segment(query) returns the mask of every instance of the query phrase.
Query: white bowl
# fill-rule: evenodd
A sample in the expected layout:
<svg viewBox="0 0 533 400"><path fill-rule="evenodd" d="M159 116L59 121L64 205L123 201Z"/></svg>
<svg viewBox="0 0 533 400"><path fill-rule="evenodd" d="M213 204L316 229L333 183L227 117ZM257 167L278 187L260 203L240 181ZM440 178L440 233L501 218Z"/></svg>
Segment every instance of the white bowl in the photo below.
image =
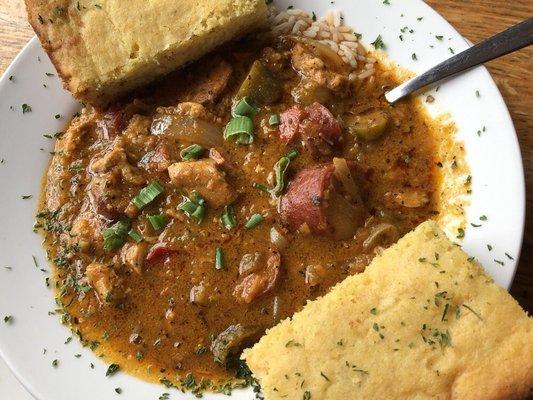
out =
<svg viewBox="0 0 533 400"><path fill-rule="evenodd" d="M33 38L17 57L0 81L0 158L5 160L0 166L0 220L3 228L0 233L0 316L13 315L12 323L7 324L0 320L0 353L25 387L37 398L43 400L98 400L118 398L113 388L122 387L122 399L156 399L164 392L170 392L172 399L193 399L193 396L142 381L121 373L105 378L106 365L76 341L64 344L71 331L59 323L57 316L49 316L48 311L54 310L53 295L44 283L49 270L39 236L31 232L42 173L46 167L53 141L41 136L62 130L67 117L81 108L63 88L57 77L44 75L56 72L37 41ZM465 143L467 160L473 176L471 202L467 214L468 222L477 224L482 214L489 218L478 228L468 227L463 245L467 252L477 257L499 284L508 288L513 278L521 245L524 222L524 180L521 159L516 135L506 107L496 86L485 68L481 67L470 71L442 85L432 106L450 112L458 128L458 138ZM363 42L370 43L381 33L390 58L406 68L420 72L450 56L450 47L457 53L469 45L444 19L420 0L391 1L389 6L378 0L348 0L322 1L276 1L280 8L290 4L323 15L326 10L333 7L343 11L345 23L363 34ZM254 399L251 390L234 392L234 399ZM415 32L403 34L404 40L399 40L400 30L406 25ZM33 111L22 114L21 104L29 104ZM205 399L219 399L227 396L208 394ZM480 137L475 133L484 126L486 130ZM57 369L51 365L54 359L59 359ZM22 195L33 195L32 199L22 200ZM442 35L444 40L437 40L435 35ZM493 260L502 260L505 265L500 265ZM411 59L416 51L418 61ZM494 246L489 252L486 244ZM38 261L36 268L32 255Z"/></svg>

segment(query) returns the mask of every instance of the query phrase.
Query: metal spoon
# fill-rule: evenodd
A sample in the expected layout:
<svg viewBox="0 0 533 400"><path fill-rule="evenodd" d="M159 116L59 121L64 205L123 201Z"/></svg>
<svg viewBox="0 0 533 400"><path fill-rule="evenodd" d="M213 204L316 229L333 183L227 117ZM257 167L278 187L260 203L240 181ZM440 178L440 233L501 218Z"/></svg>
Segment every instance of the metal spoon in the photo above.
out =
<svg viewBox="0 0 533 400"><path fill-rule="evenodd" d="M457 54L435 66L420 75L413 78L398 86L385 94L386 100L391 104L422 88L445 78L520 49L533 43L533 17L528 19L505 30L462 52Z"/></svg>

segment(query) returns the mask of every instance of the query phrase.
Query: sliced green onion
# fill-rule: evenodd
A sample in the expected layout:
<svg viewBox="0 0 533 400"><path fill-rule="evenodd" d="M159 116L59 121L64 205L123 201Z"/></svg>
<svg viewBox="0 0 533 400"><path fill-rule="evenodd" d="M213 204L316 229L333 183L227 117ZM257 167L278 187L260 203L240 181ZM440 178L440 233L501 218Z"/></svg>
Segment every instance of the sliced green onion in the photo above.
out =
<svg viewBox="0 0 533 400"><path fill-rule="evenodd" d="M158 214L154 215L147 215L147 217L152 226L155 230L159 230L164 228L167 224L167 218L165 214Z"/></svg>
<svg viewBox="0 0 533 400"><path fill-rule="evenodd" d="M278 126L280 123L280 118L278 114L272 114L269 118L268 122L270 126Z"/></svg>
<svg viewBox="0 0 533 400"><path fill-rule="evenodd" d="M241 144L250 144L254 141L253 128L253 121L249 117L245 116L238 116L231 119L227 125L224 132L224 139L227 140L231 139L236 141L236 143Z"/></svg>
<svg viewBox="0 0 533 400"><path fill-rule="evenodd" d="M253 228L263 221L264 217L260 214L254 214L246 221L245 225L244 225L246 229L250 229Z"/></svg>
<svg viewBox="0 0 533 400"><path fill-rule="evenodd" d="M103 230L102 234L104 241L104 251L111 251L116 249L120 247L125 243L127 234L130 226L129 220L124 219L117 222L109 228Z"/></svg>
<svg viewBox="0 0 533 400"><path fill-rule="evenodd" d="M185 161L193 159L197 159L201 157L204 151L204 148L200 145L196 144L192 144L194 145L189 146L181 151L180 153L180 157Z"/></svg>
<svg viewBox="0 0 533 400"><path fill-rule="evenodd" d="M222 248L218 247L217 247L215 251L215 268L218 270L224 269L225 267L225 263L224 254Z"/></svg>
<svg viewBox="0 0 533 400"><path fill-rule="evenodd" d="M230 230L236 226L236 222L234 208L230 205L224 206L224 210L221 216L220 220L225 229Z"/></svg>
<svg viewBox="0 0 533 400"><path fill-rule="evenodd" d="M292 149L284 156L286 157L290 160L292 160L297 157L299 153L298 152L296 149Z"/></svg>
<svg viewBox="0 0 533 400"><path fill-rule="evenodd" d="M232 116L236 117L239 116L244 116L248 117L253 118L255 114L260 110L253 102L250 98L244 97L236 104L232 111Z"/></svg>
<svg viewBox="0 0 533 400"><path fill-rule="evenodd" d="M285 178L286 172L290 163L290 159L287 157L283 157L274 165L274 169L276 181L276 186L272 189L272 193L278 197L283 191L285 187Z"/></svg>
<svg viewBox="0 0 533 400"><path fill-rule="evenodd" d="M142 189L131 201L139 210L143 209L145 207L158 197L160 194L164 192L164 188L156 181L152 181L149 185Z"/></svg>
<svg viewBox="0 0 533 400"><path fill-rule="evenodd" d="M182 211L190 218L193 218L197 220L199 225L201 223L204 217L205 213L205 200L195 192L191 197L192 198L184 197L182 203L177 207Z"/></svg>
<svg viewBox="0 0 533 400"><path fill-rule="evenodd" d="M253 187L262 191L266 193L269 193L270 191L267 187L259 183L255 182L252 185Z"/></svg>
<svg viewBox="0 0 533 400"><path fill-rule="evenodd" d="M138 231L134 229L130 229L128 233L128 234L135 242L139 243L143 240L141 235Z"/></svg>

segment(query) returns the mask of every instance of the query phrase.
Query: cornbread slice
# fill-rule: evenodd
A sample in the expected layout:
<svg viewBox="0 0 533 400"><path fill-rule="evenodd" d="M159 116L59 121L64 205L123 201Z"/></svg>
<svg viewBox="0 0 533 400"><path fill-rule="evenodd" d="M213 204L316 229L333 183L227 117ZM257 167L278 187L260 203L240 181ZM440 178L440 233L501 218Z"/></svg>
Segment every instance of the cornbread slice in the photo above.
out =
<svg viewBox="0 0 533 400"><path fill-rule="evenodd" d="M25 0L29 20L67 88L81 101L102 106L125 93L202 56L220 44L266 23L267 8L264 0L97 0Z"/></svg>
<svg viewBox="0 0 533 400"><path fill-rule="evenodd" d="M533 322L507 292L493 283L478 263L471 261L459 247L451 243L434 222L425 222L375 259L364 273L347 278L321 299L308 303L302 311L273 328L251 349L246 350L243 355L254 375L259 379L267 400L288 399L336 400L407 399L456 399L467 400L524 399L533 394Z"/></svg>

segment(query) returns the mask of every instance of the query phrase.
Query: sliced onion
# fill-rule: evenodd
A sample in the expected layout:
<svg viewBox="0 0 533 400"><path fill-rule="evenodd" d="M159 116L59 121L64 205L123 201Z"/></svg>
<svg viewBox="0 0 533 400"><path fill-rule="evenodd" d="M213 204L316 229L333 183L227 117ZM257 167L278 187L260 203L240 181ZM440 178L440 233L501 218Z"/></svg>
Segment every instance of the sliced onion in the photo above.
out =
<svg viewBox="0 0 533 400"><path fill-rule="evenodd" d="M354 200L360 199L360 194L349 169L346 159L342 158L338 158L334 157L333 162L335 169L334 174L341 183L346 191L352 198Z"/></svg>
<svg viewBox="0 0 533 400"><path fill-rule="evenodd" d="M223 143L222 128L216 124L204 120L181 115L160 114L154 118L151 127L151 133L154 135L164 135L174 137L183 142L193 144L199 144L205 147L214 147L219 146Z"/></svg>
<svg viewBox="0 0 533 400"><path fill-rule="evenodd" d="M276 227L272 227L270 231L270 235L271 243L275 245L280 250L285 248L288 246L288 242L286 238L283 235Z"/></svg>

